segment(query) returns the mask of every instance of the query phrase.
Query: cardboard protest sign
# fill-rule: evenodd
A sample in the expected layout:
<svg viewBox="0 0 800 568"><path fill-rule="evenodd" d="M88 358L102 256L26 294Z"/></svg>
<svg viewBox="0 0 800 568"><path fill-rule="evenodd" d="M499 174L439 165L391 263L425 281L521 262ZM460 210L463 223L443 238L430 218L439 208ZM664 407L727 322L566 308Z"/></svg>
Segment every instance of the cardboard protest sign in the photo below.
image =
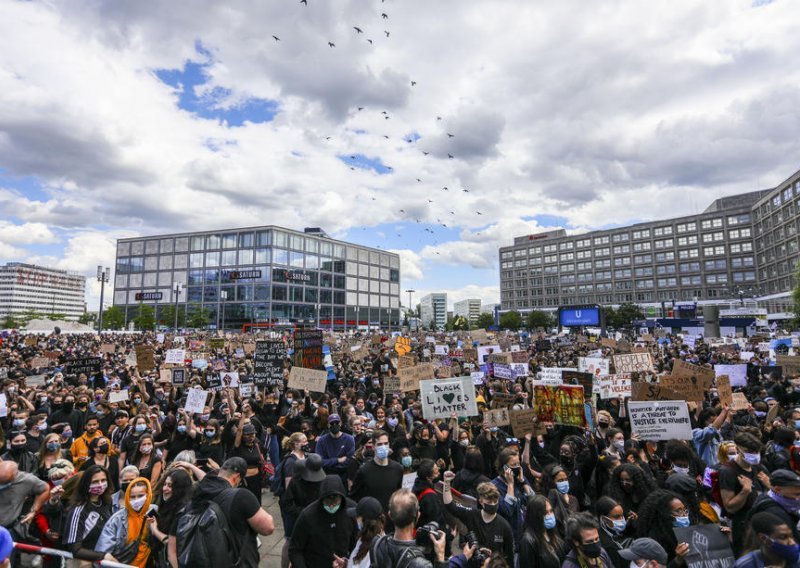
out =
<svg viewBox="0 0 800 568"><path fill-rule="evenodd" d="M749 402L744 393L738 392L734 392L732 395L732 402L729 410L737 411L742 410L747 410L749 407Z"/></svg>
<svg viewBox="0 0 800 568"><path fill-rule="evenodd" d="M396 377L387 377L383 379L384 385L384 391L388 393L396 393L401 392L401 386L400 379Z"/></svg>
<svg viewBox="0 0 800 568"><path fill-rule="evenodd" d="M492 396L491 404L493 408L507 408L512 406L516 398L515 394L499 392L495 392Z"/></svg>
<svg viewBox="0 0 800 568"><path fill-rule="evenodd" d="M600 396L601 399L614 399L622 397L632 397L632 384L630 374L615 374L599 378Z"/></svg>
<svg viewBox="0 0 800 568"><path fill-rule="evenodd" d="M398 362L396 367L397 369L411 367L415 366L417 364L416 357L410 354L408 355L403 355L398 358Z"/></svg>
<svg viewBox="0 0 800 568"><path fill-rule="evenodd" d="M615 355L613 359L616 373L650 372L654 372L652 357L650 353L631 353L633 354Z"/></svg>
<svg viewBox="0 0 800 568"><path fill-rule="evenodd" d="M65 374L69 375L74 374L74 375L85 374L88 376L100 372L103 364L103 359L99 357L85 357L68 360L65 364Z"/></svg>
<svg viewBox="0 0 800 568"><path fill-rule="evenodd" d="M288 386L291 389L307 390L313 392L317 392L324 393L326 389L327 379L327 371L297 367L292 367L289 375Z"/></svg>
<svg viewBox="0 0 800 568"><path fill-rule="evenodd" d="M717 390L721 405L730 405L733 403L732 396L732 388L730 384L730 378L726 375L721 375L716 378Z"/></svg>
<svg viewBox="0 0 800 568"><path fill-rule="evenodd" d="M584 389L584 394L589 395L592 391L594 378L592 373L567 370L562 370L562 380L563 384L572 385L581 385Z"/></svg>
<svg viewBox="0 0 800 568"><path fill-rule="evenodd" d="M747 384L747 364L725 365L718 364L714 366L715 374L717 376L726 375L729 377L731 386L736 387L745 387Z"/></svg>
<svg viewBox="0 0 800 568"><path fill-rule="evenodd" d="M689 544L689 551L683 558L688 568L704 568L708 567L721 568L729 568L733 566L736 560L732 551L728 536L720 530L720 524L700 524L687 527L672 527L678 542L684 542Z"/></svg>
<svg viewBox="0 0 800 568"><path fill-rule="evenodd" d="M603 347L607 347L612 349L616 349L617 347L617 341L613 339L609 338L601 338L600 342Z"/></svg>
<svg viewBox="0 0 800 568"><path fill-rule="evenodd" d="M689 377L685 376L677 377L673 375L669 376L661 376L660 383L663 387L671 389L680 395L676 398L688 401L699 402L704 401L706 391L712 386L712 380L702 380L694 376Z"/></svg>
<svg viewBox="0 0 800 568"><path fill-rule="evenodd" d="M404 474L402 479L401 488L406 489L410 491L412 490L417 478L417 472L412 472L410 473Z"/></svg>
<svg viewBox="0 0 800 568"><path fill-rule="evenodd" d="M136 355L135 351L130 351L127 355L126 357L125 364L126 367L133 367L137 365L137 362Z"/></svg>
<svg viewBox="0 0 800 568"><path fill-rule="evenodd" d="M660 386L659 384L640 381L632 382L631 391L631 401L674 400L680 398L677 393L665 387Z"/></svg>
<svg viewBox="0 0 800 568"><path fill-rule="evenodd" d="M484 427L493 427L508 426L510 423L509 411L505 408L499 408L501 409L485 410L483 413L483 423Z"/></svg>
<svg viewBox="0 0 800 568"><path fill-rule="evenodd" d="M640 439L649 441L688 440L692 439L692 431L688 408L685 401L676 400L672 401L629 401L628 406L632 432L638 435Z"/></svg>
<svg viewBox="0 0 800 568"><path fill-rule="evenodd" d="M534 402L533 407L537 413L538 422L550 422L558 424L564 424L582 427L586 426L584 407L583 387L577 386L546 386L536 385L534 389Z"/></svg>
<svg viewBox="0 0 800 568"><path fill-rule="evenodd" d="M784 376L787 376L800 374L800 356L776 355L776 365L782 367Z"/></svg>
<svg viewBox="0 0 800 568"><path fill-rule="evenodd" d="M187 413L196 413L201 414L204 410L208 395L208 391L195 388L192 388L187 390L187 398L184 407Z"/></svg>
<svg viewBox="0 0 800 568"><path fill-rule="evenodd" d="M509 410L510 423L515 437L522 439L527 433L533 433L535 428L536 414L536 410L532 408L527 409L515 410Z"/></svg>
<svg viewBox="0 0 800 568"><path fill-rule="evenodd" d="M480 329L476 330L473 330L470 332L470 336L473 342L478 342L480 345L488 340L488 335L485 329Z"/></svg>
<svg viewBox="0 0 800 568"><path fill-rule="evenodd" d="M102 344L100 348L100 353L102 354L115 353L116 347L114 344Z"/></svg>
<svg viewBox="0 0 800 568"><path fill-rule="evenodd" d="M404 392L410 392L419 389L420 381L434 378L434 367L431 363L426 363L410 367L403 368L397 370L397 375L401 383L400 391Z"/></svg>
<svg viewBox="0 0 800 568"><path fill-rule="evenodd" d="M511 364L513 361L513 355L509 352L496 352L487 355L486 361L493 364Z"/></svg>
<svg viewBox="0 0 800 568"><path fill-rule="evenodd" d="M225 346L225 339L220 337L215 338L210 338L206 340L206 345L209 349L213 351L219 349L223 349Z"/></svg>
<svg viewBox="0 0 800 568"><path fill-rule="evenodd" d="M524 364L527 366L529 362L529 355L527 351L511 351L511 355L512 363L519 364Z"/></svg>
<svg viewBox="0 0 800 568"><path fill-rule="evenodd" d="M595 376L605 376L610 374L610 361L607 359L599 357L578 357L578 371L590 373Z"/></svg>
<svg viewBox="0 0 800 568"><path fill-rule="evenodd" d="M29 347L36 346L38 343L38 339L36 336L30 335L31 336L26 336L24 344Z"/></svg>
<svg viewBox="0 0 800 568"><path fill-rule="evenodd" d="M56 350L50 350L48 351L44 351L41 355L52 361L57 362L58 362L60 355L60 351ZM0 378L5 378L1 376L0 376Z"/></svg>
<svg viewBox="0 0 800 568"><path fill-rule="evenodd" d="M152 347L148 345L137 345L135 349L136 353L137 367L140 373L145 373L155 369L154 358L154 351Z"/></svg>
<svg viewBox="0 0 800 568"><path fill-rule="evenodd" d="M484 372L480 371L474 371L476 372L471 372L470 375L475 385L480 385L484 383L485 376Z"/></svg>
<svg viewBox="0 0 800 568"><path fill-rule="evenodd" d="M256 342L254 350L253 361L253 373L254 383L259 386L275 387L276 386L283 386L284 366L284 359L286 355L286 350L281 340L261 340Z"/></svg>
<svg viewBox="0 0 800 568"><path fill-rule="evenodd" d="M117 403L129 400L129 390L121 390L117 391L109 391L109 403Z"/></svg>
<svg viewBox="0 0 800 568"><path fill-rule="evenodd" d="M478 415L475 399L475 389L470 377L457 377L448 379L422 380L419 384L421 393L420 398L422 403L423 417L428 420L440 418L447 419L454 413L458 416L468 417Z"/></svg>
<svg viewBox="0 0 800 568"><path fill-rule="evenodd" d="M449 378L453 376L452 369L450 366L441 366L436 369L436 376L439 378Z"/></svg>
<svg viewBox="0 0 800 568"><path fill-rule="evenodd" d="M31 367L34 369L42 368L50 366L50 360L45 357L36 357L31 360Z"/></svg>
<svg viewBox="0 0 800 568"><path fill-rule="evenodd" d="M172 376L171 369L161 369L159 372L159 381L171 381Z"/></svg>
<svg viewBox="0 0 800 568"><path fill-rule="evenodd" d="M172 368L171 371L171 381L173 385L178 386L183 386L186 382L186 370L182 368Z"/></svg>
<svg viewBox="0 0 800 568"><path fill-rule="evenodd" d="M476 349L468 348L464 348L462 351L462 358L467 361L473 361L477 359L478 355Z"/></svg>
<svg viewBox="0 0 800 568"><path fill-rule="evenodd" d="M709 389L716 375L714 369L707 368L692 364L679 359L674 359L673 366L670 375L676 378L689 378L696 377L697 383L706 386L704 387Z"/></svg>
<svg viewBox="0 0 800 568"><path fill-rule="evenodd" d="M183 365L186 357L186 353L185 349L170 349L166 351L164 362L167 364Z"/></svg>

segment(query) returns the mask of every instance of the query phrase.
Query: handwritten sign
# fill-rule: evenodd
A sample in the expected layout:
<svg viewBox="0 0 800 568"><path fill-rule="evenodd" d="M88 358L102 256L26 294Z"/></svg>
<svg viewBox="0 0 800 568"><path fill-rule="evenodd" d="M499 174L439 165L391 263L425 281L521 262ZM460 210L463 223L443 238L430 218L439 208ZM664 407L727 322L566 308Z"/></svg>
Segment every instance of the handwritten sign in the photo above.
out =
<svg viewBox="0 0 800 568"><path fill-rule="evenodd" d="M731 386L736 387L745 387L747 384L747 364L725 365L718 364L714 366L716 376L726 375L729 377Z"/></svg>
<svg viewBox="0 0 800 568"><path fill-rule="evenodd" d="M434 375L434 366L429 363L424 363L413 367L409 367L398 369L397 374L401 384L400 389L403 392L411 392L419 389L420 381L425 380L433 379Z"/></svg>
<svg viewBox="0 0 800 568"><path fill-rule="evenodd" d="M475 390L471 377L458 377L446 379L424 380L419 382L424 419L431 420L439 418L448 419L454 413L458 416L468 417L478 415L475 399Z"/></svg>
<svg viewBox="0 0 800 568"><path fill-rule="evenodd" d="M491 402L493 408L507 408L512 406L516 398L515 394L499 392L495 392L492 396L492 400Z"/></svg>
<svg viewBox="0 0 800 568"><path fill-rule="evenodd" d="M184 407L187 413L203 413L208 395L208 391L193 388L187 390L187 398Z"/></svg>
<svg viewBox="0 0 800 568"><path fill-rule="evenodd" d="M632 397L632 386L630 374L615 374L603 377L599 379L600 391L600 399L614 399L622 397Z"/></svg>
<svg viewBox="0 0 800 568"><path fill-rule="evenodd" d="M485 373L481 371L475 371L470 373L470 375L475 385L481 385L484 383L485 377Z"/></svg>
<svg viewBox="0 0 800 568"><path fill-rule="evenodd" d="M272 387L279 386L283 386L284 359L286 355L286 350L281 340L264 340L256 342L253 360L254 365L253 376L255 385Z"/></svg>
<svg viewBox="0 0 800 568"><path fill-rule="evenodd" d="M395 377L386 377L383 379L384 385L384 391L388 393L396 393L401 392L401 383L399 378Z"/></svg>
<svg viewBox="0 0 800 568"><path fill-rule="evenodd" d="M186 370L182 368L172 368L171 371L171 381L173 385L177 386L181 386L185 384L186 380Z"/></svg>
<svg viewBox="0 0 800 568"><path fill-rule="evenodd" d="M135 349L136 355L137 367L140 373L145 373L153 370L155 366L154 361L154 352L152 347L148 345L137 345Z"/></svg>
<svg viewBox="0 0 800 568"><path fill-rule="evenodd" d="M650 353L631 353L633 354L615 355L613 358L616 373L653 372L654 370L652 358Z"/></svg>
<svg viewBox="0 0 800 568"><path fill-rule="evenodd" d="M776 355L776 365L782 367L784 376L800 374L800 356Z"/></svg>
<svg viewBox="0 0 800 568"><path fill-rule="evenodd" d="M685 376L677 377L673 375L669 376L662 376L659 383L664 387L670 389L678 394L678 399L696 402L703 402L706 392L712 385L712 379L706 380L693 376Z"/></svg>
<svg viewBox="0 0 800 568"><path fill-rule="evenodd" d="M605 376L610 374L610 360L599 357L578 357L578 370L582 372L588 372L595 376Z"/></svg>
<svg viewBox="0 0 800 568"><path fill-rule="evenodd" d="M744 393L738 392L733 392L732 395L732 402L729 410L737 411L742 410L747 410L749 407L749 402Z"/></svg>
<svg viewBox="0 0 800 568"><path fill-rule="evenodd" d="M100 348L100 353L102 354L115 353L116 347L114 344L106 343L108 344L102 344Z"/></svg>
<svg viewBox="0 0 800 568"><path fill-rule="evenodd" d="M109 403L117 403L129 400L129 390L121 390L117 391L109 391Z"/></svg>
<svg viewBox="0 0 800 568"><path fill-rule="evenodd" d="M488 410L483 411L483 423L484 427L493 427L508 426L510 423L510 418L508 409L504 408Z"/></svg>
<svg viewBox="0 0 800 568"><path fill-rule="evenodd" d="M710 387L715 377L714 369L707 368L691 364L679 359L674 359L673 366L670 375L677 378L696 378L698 383L705 386L706 389Z"/></svg>
<svg viewBox="0 0 800 568"><path fill-rule="evenodd" d="M640 439L649 441L688 440L692 438L692 430L686 401L676 400L674 401L629 401L628 405L632 432L638 435Z"/></svg>
<svg viewBox="0 0 800 568"><path fill-rule="evenodd" d="M670 400L675 400L679 398L678 393L658 384L640 381L632 382L631 399L634 401Z"/></svg>
<svg viewBox="0 0 800 568"><path fill-rule="evenodd" d="M164 362L167 364L183 365L186 357L186 353L185 349L170 349L166 351Z"/></svg>
<svg viewBox="0 0 800 568"><path fill-rule="evenodd" d="M509 411L510 422L514 435L521 440L526 434L534 432L536 419L536 410L531 408L529 409L513 410Z"/></svg>
<svg viewBox="0 0 800 568"><path fill-rule="evenodd" d="M86 358L80 358L68 360L65 365L65 374L72 374L77 375L82 374L91 375L97 373L101 370L103 363L103 359L99 357L90 357Z"/></svg>
<svg viewBox="0 0 800 568"><path fill-rule="evenodd" d="M319 392L324 393L326 389L327 379L327 371L297 367L292 367L289 376L288 387L291 389L307 390L313 392Z"/></svg>
<svg viewBox="0 0 800 568"><path fill-rule="evenodd" d="M687 568L704 568L708 567L721 568L732 568L736 560L732 551L729 539L725 533L721 532L719 524L698 525L686 527L673 527L678 542L684 542L690 544L687 554L683 557Z"/></svg>
<svg viewBox="0 0 800 568"><path fill-rule="evenodd" d="M45 357L36 357L31 360L31 367L35 369L49 367L50 363L49 359Z"/></svg>

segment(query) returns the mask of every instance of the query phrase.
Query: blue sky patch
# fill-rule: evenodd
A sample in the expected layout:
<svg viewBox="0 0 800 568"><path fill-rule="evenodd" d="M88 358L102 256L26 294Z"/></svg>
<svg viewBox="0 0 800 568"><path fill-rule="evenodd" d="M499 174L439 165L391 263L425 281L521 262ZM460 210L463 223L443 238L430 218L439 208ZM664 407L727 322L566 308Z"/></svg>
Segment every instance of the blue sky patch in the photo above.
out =
<svg viewBox="0 0 800 568"><path fill-rule="evenodd" d="M342 155L338 156L339 159L350 167L362 169L372 170L381 175L384 175L392 172L392 169L388 166L384 165L379 157L370 158L362 154L353 154L349 155Z"/></svg>

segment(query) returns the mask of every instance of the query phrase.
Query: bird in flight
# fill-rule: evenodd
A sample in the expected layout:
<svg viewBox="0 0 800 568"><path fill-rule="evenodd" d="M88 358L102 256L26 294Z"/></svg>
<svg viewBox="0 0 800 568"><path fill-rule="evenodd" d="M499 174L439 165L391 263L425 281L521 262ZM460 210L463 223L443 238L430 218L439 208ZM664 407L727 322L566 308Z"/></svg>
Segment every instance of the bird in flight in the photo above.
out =
<svg viewBox="0 0 800 568"><path fill-rule="evenodd" d="M328 43L329 47L334 48L335 46L335 44L334 43L329 41Z"/></svg>
<svg viewBox="0 0 800 568"><path fill-rule="evenodd" d="M453 138L454 136L453 134L449 133L447 133L447 135L449 138Z"/></svg>
<svg viewBox="0 0 800 568"><path fill-rule="evenodd" d="M404 209L402 209L398 210L402 213L405 213Z"/></svg>
<svg viewBox="0 0 800 568"><path fill-rule="evenodd" d="M443 186L443 188L441 188L445 191L448 191L448 187L447 186Z"/></svg>
<svg viewBox="0 0 800 568"><path fill-rule="evenodd" d="M303 4L307 6L307 0L300 0L300 4Z"/></svg>
<svg viewBox="0 0 800 568"><path fill-rule="evenodd" d="M384 135L385 140L386 139L389 139L389 136L388 135Z"/></svg>
<svg viewBox="0 0 800 568"><path fill-rule="evenodd" d="M428 199L428 201L429 203L433 203L433 200Z"/></svg>
<svg viewBox="0 0 800 568"><path fill-rule="evenodd" d="M455 215L455 212L454 211L450 211L451 216L452 215Z"/></svg>
<svg viewBox="0 0 800 568"><path fill-rule="evenodd" d="M421 182L421 179L420 178L416 178L417 183L418 182Z"/></svg>
<svg viewBox="0 0 800 568"><path fill-rule="evenodd" d="M475 212L479 215L482 215L482 213L478 211Z"/></svg>
<svg viewBox="0 0 800 568"><path fill-rule="evenodd" d="M462 190L464 193L468 193L469 191L468 189L464 189Z"/></svg>
<svg viewBox="0 0 800 568"><path fill-rule="evenodd" d="M438 116L436 117L437 121L441 121L442 119L442 117L440 116Z"/></svg>
<svg viewBox="0 0 800 568"><path fill-rule="evenodd" d="M455 157L452 154L448 153L448 157L449 159L453 159Z"/></svg>
<svg viewBox="0 0 800 568"><path fill-rule="evenodd" d="M411 86L416 86L417 82L412 80L411 82Z"/></svg>
<svg viewBox="0 0 800 568"><path fill-rule="evenodd" d="M390 36L390 32L388 31L384 31L384 32L387 38L388 37Z"/></svg>
<svg viewBox="0 0 800 568"><path fill-rule="evenodd" d="M274 35L272 35L272 37L276 42L281 40L280 39L280 38Z"/></svg>
<svg viewBox="0 0 800 568"><path fill-rule="evenodd" d="M371 45L373 44L373 40L371 39L367 39L367 42Z"/></svg>
<svg viewBox="0 0 800 568"><path fill-rule="evenodd" d="M359 27L355 26L352 28L359 34L363 33L363 32Z"/></svg>
<svg viewBox="0 0 800 568"><path fill-rule="evenodd" d="M365 107L358 107L358 111L362 111L364 108Z"/></svg>
<svg viewBox="0 0 800 568"><path fill-rule="evenodd" d="M384 13L381 14L381 15L383 19L388 19L388 14Z"/></svg>
<svg viewBox="0 0 800 568"><path fill-rule="evenodd" d="M423 154L427 156L428 154L429 156L429 152L423 151Z"/></svg>

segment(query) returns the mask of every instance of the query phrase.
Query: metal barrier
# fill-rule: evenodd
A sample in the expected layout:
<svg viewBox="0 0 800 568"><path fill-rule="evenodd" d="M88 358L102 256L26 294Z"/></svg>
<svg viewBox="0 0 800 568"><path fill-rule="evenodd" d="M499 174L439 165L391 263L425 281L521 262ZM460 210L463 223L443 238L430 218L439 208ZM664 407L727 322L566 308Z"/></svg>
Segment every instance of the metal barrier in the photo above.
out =
<svg viewBox="0 0 800 568"><path fill-rule="evenodd" d="M20 552L31 554L54 556L58 556L67 559L73 559L75 558L73 554L67 551L45 547L15 542L13 547ZM103 560L93 563L99 566L106 568L137 568L128 564Z"/></svg>

